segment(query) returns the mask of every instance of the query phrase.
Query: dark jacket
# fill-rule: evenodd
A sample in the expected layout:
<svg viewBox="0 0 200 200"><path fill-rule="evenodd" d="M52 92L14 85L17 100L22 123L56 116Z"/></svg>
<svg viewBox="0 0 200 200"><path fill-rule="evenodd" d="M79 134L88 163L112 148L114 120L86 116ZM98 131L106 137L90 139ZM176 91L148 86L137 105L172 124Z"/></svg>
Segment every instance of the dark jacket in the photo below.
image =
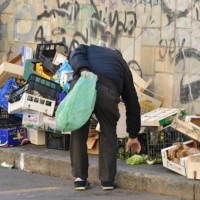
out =
<svg viewBox="0 0 200 200"><path fill-rule="evenodd" d="M133 138L137 137L140 130L141 123L140 106L138 100L137 94L134 86L131 72L126 62L123 58L121 53L117 50L112 49L104 47L92 45L89 46L85 45L79 45L76 49L72 51L69 57L69 63L74 71L74 74L80 75L81 71L87 70L92 72L98 76L98 82L116 91L117 95L121 97L125 104L126 109L126 113L127 133L129 133L129 137Z"/></svg>

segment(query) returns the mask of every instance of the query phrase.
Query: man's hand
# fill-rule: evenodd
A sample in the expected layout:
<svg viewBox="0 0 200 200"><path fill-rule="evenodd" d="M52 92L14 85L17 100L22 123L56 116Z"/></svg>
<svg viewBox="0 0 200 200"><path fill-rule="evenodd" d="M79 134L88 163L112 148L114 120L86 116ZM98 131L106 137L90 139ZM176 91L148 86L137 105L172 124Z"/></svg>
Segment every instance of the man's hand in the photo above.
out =
<svg viewBox="0 0 200 200"><path fill-rule="evenodd" d="M85 70L81 72L81 75L85 76L87 78L90 72Z"/></svg>
<svg viewBox="0 0 200 200"><path fill-rule="evenodd" d="M126 144L126 152L130 152L129 151L131 148L131 152L134 153L135 152L140 153L141 149L141 147L140 143L137 138L133 139L129 138Z"/></svg>

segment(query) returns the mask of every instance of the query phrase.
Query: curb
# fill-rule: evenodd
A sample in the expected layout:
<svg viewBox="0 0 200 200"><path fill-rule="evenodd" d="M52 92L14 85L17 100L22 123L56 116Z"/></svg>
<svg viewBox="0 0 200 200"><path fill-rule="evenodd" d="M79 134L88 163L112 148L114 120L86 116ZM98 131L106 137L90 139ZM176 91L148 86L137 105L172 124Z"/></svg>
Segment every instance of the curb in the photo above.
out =
<svg viewBox="0 0 200 200"><path fill-rule="evenodd" d="M136 190L148 192L155 194L161 195L165 195L174 197L186 200L200 200L200 181L196 181L190 180L185 177L166 171L168 173L164 174L163 172L142 169L138 166L134 167L126 165L123 161L118 161L118 171L116 177L116 184L120 189L131 190ZM0 163L4 162L15 165L15 168L28 172L41 174L65 178L73 180L71 173L71 165L69 155L65 156L59 155L60 151L56 150L45 150L45 148L41 151L28 150L21 147L17 148L0 148ZM100 182L98 178L98 156L89 156L89 160L91 159L89 170L89 175L88 179L91 183L95 184L100 185ZM70 153L62 152L63 155ZM55 153L53 155L53 151L58 151ZM148 169L148 165L146 168Z"/></svg>

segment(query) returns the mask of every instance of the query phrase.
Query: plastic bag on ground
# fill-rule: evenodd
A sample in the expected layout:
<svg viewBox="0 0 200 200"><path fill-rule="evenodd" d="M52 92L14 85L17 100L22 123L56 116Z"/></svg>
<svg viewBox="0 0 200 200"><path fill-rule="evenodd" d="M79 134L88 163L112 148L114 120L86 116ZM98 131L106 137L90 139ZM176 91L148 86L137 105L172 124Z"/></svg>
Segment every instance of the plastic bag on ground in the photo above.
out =
<svg viewBox="0 0 200 200"><path fill-rule="evenodd" d="M56 111L55 116L56 123L59 128L64 132L68 132L76 130L85 124L88 120L93 112L96 99L96 88L97 76L91 72L90 72L88 76L82 75L81 76L78 80L74 87L68 94L65 98L59 105Z"/></svg>

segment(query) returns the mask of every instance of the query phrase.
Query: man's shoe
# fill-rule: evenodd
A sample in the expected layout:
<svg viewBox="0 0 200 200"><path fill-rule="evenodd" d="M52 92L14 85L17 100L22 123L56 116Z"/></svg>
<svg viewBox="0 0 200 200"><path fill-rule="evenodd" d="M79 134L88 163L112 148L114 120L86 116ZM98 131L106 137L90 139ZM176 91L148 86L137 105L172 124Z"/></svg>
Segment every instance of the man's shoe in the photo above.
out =
<svg viewBox="0 0 200 200"><path fill-rule="evenodd" d="M79 191L83 191L87 189L90 185L88 181L80 178L76 178L74 182L75 190Z"/></svg>
<svg viewBox="0 0 200 200"><path fill-rule="evenodd" d="M108 182L102 181L101 184L102 189L105 190L113 190L114 188L114 183L112 182Z"/></svg>

